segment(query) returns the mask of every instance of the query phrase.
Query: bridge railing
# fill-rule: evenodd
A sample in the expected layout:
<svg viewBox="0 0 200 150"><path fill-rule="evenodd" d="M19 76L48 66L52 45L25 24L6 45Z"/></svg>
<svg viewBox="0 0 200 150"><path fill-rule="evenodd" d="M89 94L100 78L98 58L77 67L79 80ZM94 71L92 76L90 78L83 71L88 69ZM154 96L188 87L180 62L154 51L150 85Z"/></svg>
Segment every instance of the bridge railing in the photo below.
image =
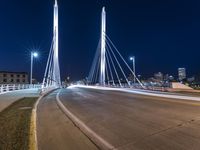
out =
<svg viewBox="0 0 200 150"><path fill-rule="evenodd" d="M39 84L32 84L34 85L26 84L1 84L0 87L0 93L5 93L6 92L20 90L26 89L39 88L37 89L41 88L41 85Z"/></svg>

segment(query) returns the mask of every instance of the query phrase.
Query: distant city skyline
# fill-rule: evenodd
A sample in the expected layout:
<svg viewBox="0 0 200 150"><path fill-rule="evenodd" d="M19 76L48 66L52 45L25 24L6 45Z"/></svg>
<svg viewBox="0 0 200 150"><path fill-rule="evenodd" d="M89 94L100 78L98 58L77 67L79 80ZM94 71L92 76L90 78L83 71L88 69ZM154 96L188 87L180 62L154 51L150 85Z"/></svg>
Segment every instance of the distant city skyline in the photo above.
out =
<svg viewBox="0 0 200 150"><path fill-rule="evenodd" d="M87 1L70 1L58 0L60 10L59 17L60 22L59 27L60 41L59 45L60 51L60 63L62 80L68 76L73 80L83 79L88 75L98 42L100 33L100 19L102 6L106 5L107 15L107 34L111 37L115 44L129 64L132 65L128 58L135 55L136 61L137 74L148 77L153 75L156 71L175 76L177 75L177 68L187 68L187 73L188 77L192 76L200 72L199 68L200 64L198 60L200 55L199 51L200 47L199 43L200 39L200 2L193 0L189 2L185 0L165 1L160 2L156 1L151 2L146 0L136 2L125 0L122 5L120 0L103 2L89 0ZM26 1L9 0L1 2L2 9L0 11L0 15L2 22L0 26L0 70L5 71L21 71L30 72L30 50L37 50L40 54L34 65L34 77L40 80L43 78L46 62L52 38L53 14L53 5L54 1L44 0L45 1L33 0Z"/></svg>

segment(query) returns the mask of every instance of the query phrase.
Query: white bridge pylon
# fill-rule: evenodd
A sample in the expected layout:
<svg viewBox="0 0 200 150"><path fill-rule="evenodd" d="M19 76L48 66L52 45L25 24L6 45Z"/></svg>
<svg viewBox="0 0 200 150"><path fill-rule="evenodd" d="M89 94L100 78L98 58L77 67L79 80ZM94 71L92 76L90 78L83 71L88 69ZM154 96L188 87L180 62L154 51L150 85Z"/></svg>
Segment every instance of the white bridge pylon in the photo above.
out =
<svg viewBox="0 0 200 150"><path fill-rule="evenodd" d="M111 40L106 33L106 12L105 7L102 8L101 21L101 35L97 49L95 55L90 72L88 76L88 83L91 84L98 84L102 86L118 86L122 87L127 86L131 87L133 84L131 82L130 78L132 75L132 77L136 78L137 82L134 86L139 86L143 88L144 88L143 84L141 82L137 77L134 72L127 63Z"/></svg>
<svg viewBox="0 0 200 150"><path fill-rule="evenodd" d="M106 16L105 7L103 7L102 13L101 32L101 66L100 70L101 68L100 75L100 84L104 86L105 86L105 79L106 81L105 75L106 69L105 71L106 67L105 69L106 65Z"/></svg>
<svg viewBox="0 0 200 150"><path fill-rule="evenodd" d="M58 25L58 5L57 0L55 0L54 11L54 21L53 34L53 38L51 46L47 63L43 80L42 88L55 87L60 87L61 85L60 71L59 62L59 42Z"/></svg>

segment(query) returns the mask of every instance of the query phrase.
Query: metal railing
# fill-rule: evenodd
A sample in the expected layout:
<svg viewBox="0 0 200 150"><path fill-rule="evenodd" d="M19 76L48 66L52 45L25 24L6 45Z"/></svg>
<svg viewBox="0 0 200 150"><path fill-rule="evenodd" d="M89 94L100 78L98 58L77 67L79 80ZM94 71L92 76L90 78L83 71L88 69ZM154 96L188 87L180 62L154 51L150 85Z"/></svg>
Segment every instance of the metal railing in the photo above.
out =
<svg viewBox="0 0 200 150"><path fill-rule="evenodd" d="M0 87L0 93L5 93L6 92L20 90L26 89L39 88L37 89L41 88L41 85L39 84L29 85L31 84L1 84Z"/></svg>

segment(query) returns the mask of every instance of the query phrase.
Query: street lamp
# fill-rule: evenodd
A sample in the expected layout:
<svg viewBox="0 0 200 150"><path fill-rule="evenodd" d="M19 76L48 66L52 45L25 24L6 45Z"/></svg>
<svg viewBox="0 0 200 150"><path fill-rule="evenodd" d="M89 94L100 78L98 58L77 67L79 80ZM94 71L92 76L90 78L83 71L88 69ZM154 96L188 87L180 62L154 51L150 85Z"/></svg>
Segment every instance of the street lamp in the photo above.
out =
<svg viewBox="0 0 200 150"><path fill-rule="evenodd" d="M32 81L33 67L33 62L34 58L37 58L38 57L38 53L36 52L31 52L31 68L30 79L30 83L32 86Z"/></svg>
<svg viewBox="0 0 200 150"><path fill-rule="evenodd" d="M133 57L130 57L130 59L133 63L133 71L135 75L134 76L134 83L136 83L136 74L135 70L136 72L135 61L135 56L131 56Z"/></svg>

